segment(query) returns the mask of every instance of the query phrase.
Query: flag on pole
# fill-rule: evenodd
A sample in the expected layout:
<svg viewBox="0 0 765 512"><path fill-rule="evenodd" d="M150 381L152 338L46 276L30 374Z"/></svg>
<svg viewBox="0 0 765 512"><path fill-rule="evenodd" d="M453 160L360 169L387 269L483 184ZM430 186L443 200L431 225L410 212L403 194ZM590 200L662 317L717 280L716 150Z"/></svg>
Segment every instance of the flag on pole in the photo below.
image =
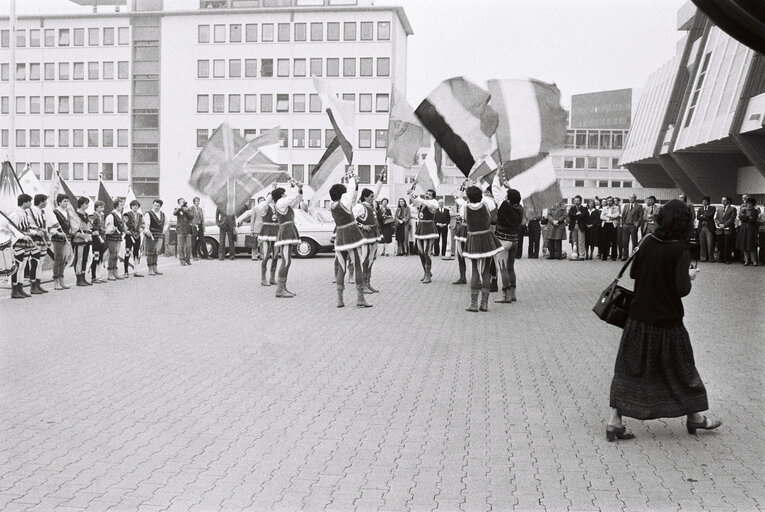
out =
<svg viewBox="0 0 765 512"><path fill-rule="evenodd" d="M315 192L319 190L330 177L333 177L333 184L338 182L344 176L344 168L341 164L345 161L345 155L337 136L330 144L308 177L308 184Z"/></svg>
<svg viewBox="0 0 765 512"><path fill-rule="evenodd" d="M108 192L102 180L99 179L99 187L97 196L97 200L105 203L104 212L107 214L114 209L114 204L113 200L111 196Z"/></svg>
<svg viewBox="0 0 765 512"><path fill-rule="evenodd" d="M386 157L393 163L402 167L410 168L415 164L420 145L425 131L411 106L402 93L394 87L392 93L391 111L389 121Z"/></svg>
<svg viewBox="0 0 765 512"><path fill-rule="evenodd" d="M270 129L248 143L237 133L225 122L218 127L200 152L190 175L189 183L195 190L208 195L222 211L226 211L228 215L234 215L246 206L253 193L264 188L262 173L269 174L279 169L267 156L266 152L272 150L271 146L279 144L280 138L279 128Z"/></svg>
<svg viewBox="0 0 765 512"><path fill-rule="evenodd" d="M17 208L18 197L23 191L18 179L10 162L4 160L0 174L0 211L9 214Z"/></svg>
<svg viewBox="0 0 765 512"><path fill-rule="evenodd" d="M47 195L43 185L34 173L28 163L27 163L23 171L19 175L19 182L24 192L32 196L33 197L38 194L43 194Z"/></svg>
<svg viewBox="0 0 765 512"><path fill-rule="evenodd" d="M435 138L465 176L469 174L477 162L492 151L491 138L495 132L499 121L497 113L489 104L490 96L489 92L461 77L456 77L443 82L416 108L415 113L423 125Z"/></svg>
<svg viewBox="0 0 765 512"><path fill-rule="evenodd" d="M431 144L423 163L415 178L415 182L420 185L423 191L430 189L437 190L437 187L444 182L444 177L442 167L442 149L438 143L431 139Z"/></svg>
<svg viewBox="0 0 765 512"><path fill-rule="evenodd" d="M355 102L346 100L339 99L337 95L326 80L317 77L313 77L314 86L317 91L322 102L323 107L329 118L336 137L346 157L348 164L352 164L353 156L353 146L349 141L349 137L354 137L356 133L355 122Z"/></svg>
<svg viewBox="0 0 765 512"><path fill-rule="evenodd" d="M503 184L506 179L509 187L516 189L520 192L525 208L531 208L536 214L541 214L542 210L561 200L562 196L552 162L552 157L547 154L540 154L533 157L514 161L504 162L501 168L500 178Z"/></svg>

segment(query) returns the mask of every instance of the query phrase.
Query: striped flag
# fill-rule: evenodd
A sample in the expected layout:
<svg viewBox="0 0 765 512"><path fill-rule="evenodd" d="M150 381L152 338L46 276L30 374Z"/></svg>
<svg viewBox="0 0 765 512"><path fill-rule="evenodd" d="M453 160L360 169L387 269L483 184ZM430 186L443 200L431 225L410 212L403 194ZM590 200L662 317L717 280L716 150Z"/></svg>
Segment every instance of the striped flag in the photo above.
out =
<svg viewBox="0 0 765 512"><path fill-rule="evenodd" d="M401 92L394 87L392 91L392 101L389 122L386 156L393 163L402 167L409 168L415 164L417 155L424 132L424 128L415 114L413 109Z"/></svg>
<svg viewBox="0 0 765 512"><path fill-rule="evenodd" d="M337 179L330 180L334 183L338 182L344 175L344 167L340 165L343 163L345 157L339 140L336 137L329 145L317 164L311 172L308 179L308 185L316 192L332 177Z"/></svg>
<svg viewBox="0 0 765 512"><path fill-rule="evenodd" d="M541 214L542 210L550 207L550 205L561 200L562 196L552 163L552 158L547 154L540 154L533 157L503 163L500 176L502 183L507 179L509 188L517 189L521 194L524 206L532 209L536 214Z"/></svg>
<svg viewBox="0 0 765 512"><path fill-rule="evenodd" d="M349 137L354 137L356 133L355 122L355 101L340 100L327 81L317 77L313 77L314 85L319 95L326 113L327 113L336 137L349 164L352 164L353 156L353 146L349 141Z"/></svg>
<svg viewBox="0 0 765 512"><path fill-rule="evenodd" d="M456 77L443 82L415 109L415 114L465 176L467 177L477 162L492 151L491 137L495 133L498 123L498 114L489 104L490 96L489 92L461 77Z"/></svg>

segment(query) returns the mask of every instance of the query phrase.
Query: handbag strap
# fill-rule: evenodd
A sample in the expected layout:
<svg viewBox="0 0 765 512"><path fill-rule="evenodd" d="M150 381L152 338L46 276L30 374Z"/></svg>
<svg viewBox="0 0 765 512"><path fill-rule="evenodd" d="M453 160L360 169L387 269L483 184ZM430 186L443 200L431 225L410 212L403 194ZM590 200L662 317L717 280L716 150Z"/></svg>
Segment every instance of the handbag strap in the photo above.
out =
<svg viewBox="0 0 765 512"><path fill-rule="evenodd" d="M625 262L617 276L616 281L622 278L623 275L628 267L632 262L637 253L645 240L650 237L653 237L653 234L648 234L642 238L639 244Z"/></svg>

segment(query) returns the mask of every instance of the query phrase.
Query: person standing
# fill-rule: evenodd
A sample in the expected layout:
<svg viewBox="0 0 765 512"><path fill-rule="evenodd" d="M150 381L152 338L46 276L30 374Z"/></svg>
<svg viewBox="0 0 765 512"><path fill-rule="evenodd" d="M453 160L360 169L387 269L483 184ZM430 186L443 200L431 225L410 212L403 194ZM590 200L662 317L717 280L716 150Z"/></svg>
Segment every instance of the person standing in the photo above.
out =
<svg viewBox="0 0 765 512"><path fill-rule="evenodd" d="M506 198L500 205L497 216L497 225L495 233L502 247L502 251L497 257L499 264L499 270L502 280L503 297L494 302L501 303L517 302L516 291L517 280L514 265L517 253L515 245L518 243L520 227L524 224L524 210L520 203L522 194L517 190L511 188L506 191Z"/></svg>
<svg viewBox="0 0 765 512"><path fill-rule="evenodd" d="M86 278L87 265L92 241L92 227L89 216L86 211L90 202L88 198L83 196L78 199L78 206L76 213L79 219L79 228L72 234L72 242L74 253L74 257L73 266L75 270L76 280L76 286L90 286L93 284L88 282Z"/></svg>
<svg viewBox="0 0 765 512"><path fill-rule="evenodd" d="M277 289L275 294L276 298L291 298L296 295L286 288L291 261L293 246L300 245L300 237L294 222L294 208L300 205L303 195L302 182L293 182L293 188L297 186L297 193L293 196L285 196L285 188L276 188L272 193L279 228L276 241L274 244L275 250L280 251L281 261L278 272Z"/></svg>
<svg viewBox="0 0 765 512"><path fill-rule="evenodd" d="M700 252L700 261L705 262L714 262L714 251L716 227L715 224L716 209L710 205L710 197L705 195L702 199L702 205L698 210L696 216L698 221Z"/></svg>
<svg viewBox="0 0 765 512"><path fill-rule="evenodd" d="M658 212L659 206L655 204L656 200L655 196L651 195L646 198L646 204L643 210L643 217L641 225L641 238L652 233L655 229L655 216Z"/></svg>
<svg viewBox="0 0 765 512"><path fill-rule="evenodd" d="M12 245L16 266L11 276L12 292L10 297L14 299L31 297L31 294L25 292L19 275L23 276L24 271L29 261L39 260L40 256L40 250L36 243L32 239L33 230L30 224L27 212L31 207L33 199L30 195L22 193L17 198L17 208L13 211L9 217L14 224L18 231ZM32 278L32 272L30 272L30 278Z"/></svg>
<svg viewBox="0 0 765 512"><path fill-rule="evenodd" d="M162 199L155 199L152 204L152 209L147 212L144 216L144 224L145 228L144 233L145 238L144 242L146 249L146 258L149 276L153 276L164 275L157 269L158 261L158 254L161 252L165 236L165 233L168 228L165 215L161 210L163 203ZM192 214L192 223L193 221L193 212Z"/></svg>
<svg viewBox="0 0 765 512"><path fill-rule="evenodd" d="M386 198L383 198L380 202L377 212L377 216L380 222L382 252L381 256L389 256L389 245L392 242L394 225L396 222L388 205L390 201Z"/></svg>
<svg viewBox="0 0 765 512"><path fill-rule="evenodd" d="M587 205L587 214L585 238L585 242L586 260L592 260L594 256L594 250L598 245L598 240L601 222L600 217L600 210L596 206L596 201L590 200Z"/></svg>
<svg viewBox="0 0 765 512"><path fill-rule="evenodd" d="M414 189L409 189L407 193L410 195L410 203L418 207L417 223L414 236L417 245L417 249L424 273L421 283L426 284L431 283L432 272L431 274L432 262L431 256L433 243L439 237L434 220L434 213L438 207L438 203L435 199L435 190L431 189L427 190L424 198L418 197L414 194Z"/></svg>
<svg viewBox="0 0 765 512"><path fill-rule="evenodd" d="M549 229L549 254L548 259L554 260L563 259L562 250L562 242L566 235L566 227L565 220L567 216L566 210L560 202L555 202L549 211L547 217Z"/></svg>
<svg viewBox="0 0 765 512"><path fill-rule="evenodd" d="M456 221L453 239L453 243L454 253L458 262L459 276L457 280L452 283L456 285L467 284L466 277L466 260L464 256L464 247L467 240L468 228L462 216L462 208L467 203L465 193L466 188L463 184L458 193L454 195L456 203L458 207L458 213L455 215Z"/></svg>
<svg viewBox="0 0 765 512"><path fill-rule="evenodd" d="M30 236L39 249L39 253L36 258L30 255L31 260L29 265L30 271L29 277L31 285L30 293L34 295L48 293L49 292L41 287L40 274L42 270L43 260L50 247L45 210L47 204L48 196L44 194L36 194L33 200L33 205L26 212L30 226L31 232Z"/></svg>
<svg viewBox="0 0 765 512"><path fill-rule="evenodd" d="M269 193L263 202L259 203L256 207L263 220L263 222L258 236L258 240L261 245L260 251L263 256L261 264L261 286L277 285L276 276L276 271L279 255L274 246L277 239L279 226L271 193ZM271 260L270 275L270 279L266 278L269 259Z"/></svg>
<svg viewBox="0 0 765 512"><path fill-rule="evenodd" d="M617 257L617 234L616 230L621 220L621 213L619 208L615 203L614 198L608 197L606 207L601 209L601 220L602 222L600 255L602 260L607 261L610 252L611 260L615 261Z"/></svg>
<svg viewBox="0 0 765 512"><path fill-rule="evenodd" d="M384 172L382 172L375 186L375 190L364 188L360 195L360 200L358 204L354 205L352 212L356 218L363 237L366 243L361 247L361 259L362 263L361 272L361 276L357 275L356 279L362 282L365 290L370 293L376 293L380 291L371 286L371 275L373 265L376 259L380 236L379 221L377 217L374 201L381 188L384 178Z"/></svg>
<svg viewBox="0 0 765 512"><path fill-rule="evenodd" d="M56 197L56 208L54 208L54 214L57 222L49 228L53 244L54 260L53 270L54 290L61 290L71 288L65 284L63 280L67 257L69 256L71 249L70 241L72 225L72 220L69 216L69 211L70 203L67 194L58 194Z"/></svg>
<svg viewBox="0 0 765 512"><path fill-rule="evenodd" d="M395 218L396 226L397 256L405 256L409 254L409 228L411 216L410 208L404 198L399 198Z"/></svg>
<svg viewBox="0 0 765 512"><path fill-rule="evenodd" d="M179 258L181 266L191 265L191 244L192 232L191 227L193 219L193 214L188 207L188 205L184 198L179 198L177 202L178 206L174 209L173 214L177 219L176 228L178 259Z"/></svg>
<svg viewBox="0 0 765 512"><path fill-rule="evenodd" d="M132 255L134 273L134 277L145 277L138 270L138 265L140 253L142 234L144 229L143 216L139 213L140 203L138 200L132 200L129 205L129 210L123 214L126 229L125 238L124 276L125 278L129 277L130 260Z"/></svg>
<svg viewBox="0 0 765 512"><path fill-rule="evenodd" d="M574 204L569 210L568 214L570 227L572 235L572 247L573 251L572 260L583 260L587 259L586 235L590 212L582 204L582 198L579 194L574 197Z"/></svg>
<svg viewBox="0 0 765 512"><path fill-rule="evenodd" d="M759 242L759 234L758 225L760 212L756 205L756 199L752 196L747 196L746 200L739 214L739 219L741 223L738 249L742 252L744 262L744 266L752 265L756 267L758 263L757 247Z"/></svg>
<svg viewBox="0 0 765 512"><path fill-rule="evenodd" d="M230 250L229 255L229 259L234 260L235 256L236 230L236 215L228 215L219 208L216 208L216 223L219 227L220 230L218 259L223 262L226 251L226 239L228 238Z"/></svg>
<svg viewBox="0 0 765 512"><path fill-rule="evenodd" d="M621 257L622 261L626 261L630 253L630 240L632 243L632 250L634 251L638 243L638 231L642 222L643 214L643 210L641 205L637 203L637 198L634 193L625 205L622 214L622 242Z"/></svg>
<svg viewBox="0 0 765 512"><path fill-rule="evenodd" d="M445 207L445 203L443 199L438 199L438 208L434 213L434 220L437 230L439 236L436 240L434 246L434 255L438 256L440 251L440 256L445 256L447 248L448 229L450 221L450 211Z"/></svg>
<svg viewBox="0 0 765 512"><path fill-rule="evenodd" d="M492 210L496 209L496 204L492 198L484 195L481 189L474 185L467 187L466 194L468 202L462 209L462 216L466 221L468 233L464 249L464 257L470 260L472 270L470 296L470 304L466 311L472 312L487 311L490 292L491 270L491 260L504 249L491 228ZM478 304L478 296L480 292L481 297L480 306Z"/></svg>
<svg viewBox="0 0 765 512"><path fill-rule="evenodd" d="M621 339L610 389L610 403L611 411L606 430L606 440L631 439L635 437L624 425L623 416L644 420L671 417L687 416L686 427L689 434L695 434L697 430L711 430L719 427L723 422L709 419L700 413L709 408L706 390L695 365L689 334L683 324L684 311L681 299L690 293L692 282L698 274L698 269L690 268L690 251L686 242L692 228L693 212L683 201L672 200L661 208L656 217L656 229L653 235L643 242L632 263L630 274L635 281L634 295Z"/></svg>
<svg viewBox="0 0 765 512"><path fill-rule="evenodd" d="M204 238L205 231L204 228L204 211L200 204L200 197L194 197L190 209L193 215L192 226L192 260L197 261L201 254L201 257L208 258L207 249Z"/></svg>
<svg viewBox="0 0 765 512"><path fill-rule="evenodd" d="M541 228L540 222L541 218L539 214L533 211L527 211L528 221L527 225L528 235L528 258L533 259L538 259L540 248Z"/></svg>
<svg viewBox="0 0 765 512"><path fill-rule="evenodd" d="M260 252L259 236L263 223L263 209L258 207L265 202L265 198L261 196L258 197L256 202L251 209L250 214L250 235L254 240L254 244L251 248L251 259L255 261L263 258Z"/></svg>
<svg viewBox="0 0 765 512"><path fill-rule="evenodd" d="M90 219L92 234L92 251L93 255L90 269L91 271L91 283L96 284L106 283L108 281L98 278L98 268L102 265L106 250L105 227L104 213L105 205L104 201L97 200L94 204L94 213L90 215Z"/></svg>
<svg viewBox="0 0 765 512"><path fill-rule="evenodd" d="M718 238L719 254L719 260L721 263L730 264L733 258L733 250L735 246L735 224L737 217L736 208L732 206L729 197L723 196L721 200L722 205L717 215L717 223L720 228L721 233Z"/></svg>
<svg viewBox="0 0 765 512"><path fill-rule="evenodd" d="M124 206L125 199L120 197L114 200L114 209L105 217L105 228L107 247L109 255L107 268L109 281L120 280L124 278L118 274L118 266L117 268L120 247L122 243L125 230L122 213Z"/></svg>

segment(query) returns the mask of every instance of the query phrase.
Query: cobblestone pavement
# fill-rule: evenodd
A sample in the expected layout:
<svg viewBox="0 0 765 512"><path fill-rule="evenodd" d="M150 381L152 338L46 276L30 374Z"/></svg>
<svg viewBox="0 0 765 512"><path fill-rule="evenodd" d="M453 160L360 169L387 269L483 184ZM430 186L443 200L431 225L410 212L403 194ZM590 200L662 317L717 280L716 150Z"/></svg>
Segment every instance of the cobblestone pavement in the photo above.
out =
<svg viewBox="0 0 765 512"><path fill-rule="evenodd" d="M184 268L162 257L164 275L54 293L25 300L0 300L0 510L278 511L691 510L765 510L765 424L763 412L764 270L705 263L685 306L697 363L708 390L713 414L725 422L718 431L688 436L682 418L642 422L626 420L638 440L607 444L604 434L610 379L621 331L599 321L589 309L618 269L618 263L519 260L518 304L491 304L489 313L467 314L468 289L449 284L456 276L456 261L435 261L433 285L421 285L418 258L383 257L376 265L371 310L353 308L352 287L345 289L349 308L335 309L331 257L294 261L288 286L298 297L275 300L273 288L261 288L257 268L250 260L197 262Z"/></svg>

